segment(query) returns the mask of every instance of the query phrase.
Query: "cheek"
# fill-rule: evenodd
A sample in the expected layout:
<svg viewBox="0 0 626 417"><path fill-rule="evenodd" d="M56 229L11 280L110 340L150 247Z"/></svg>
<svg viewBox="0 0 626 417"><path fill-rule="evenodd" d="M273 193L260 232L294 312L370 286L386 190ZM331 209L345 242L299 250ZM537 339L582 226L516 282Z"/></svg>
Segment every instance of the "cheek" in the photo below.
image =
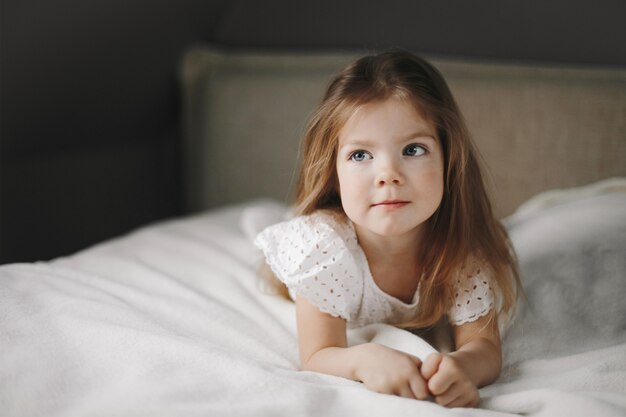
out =
<svg viewBox="0 0 626 417"><path fill-rule="evenodd" d="M343 173L341 168L339 164L336 164L335 167L335 178L334 178L336 189L340 196L341 196L342 192L342 189L346 187L343 183Z"/></svg>
<svg viewBox="0 0 626 417"><path fill-rule="evenodd" d="M338 171L337 180L337 186L339 193L343 200L348 198L353 190L354 186L349 175L346 175L345 171Z"/></svg>
<svg viewBox="0 0 626 417"><path fill-rule="evenodd" d="M423 184L423 191L431 196L440 203L443 196L444 186L443 173L443 169L436 167L432 167L434 168L423 171L419 181Z"/></svg>
<svg viewBox="0 0 626 417"><path fill-rule="evenodd" d="M432 167L429 173L432 183L435 184L437 188L443 191L444 185L444 165L443 156L440 152L439 157Z"/></svg>
<svg viewBox="0 0 626 417"><path fill-rule="evenodd" d="M341 198L342 205L346 211L350 211L350 208L354 206L359 198L363 196L363 187L359 180L359 176L347 169L343 169L339 168L337 171L337 181L339 194Z"/></svg>
<svg viewBox="0 0 626 417"><path fill-rule="evenodd" d="M354 175L351 172L350 167L346 166L340 163L336 165L336 180L338 189L340 193L345 192L349 192L350 188L354 185L353 180Z"/></svg>

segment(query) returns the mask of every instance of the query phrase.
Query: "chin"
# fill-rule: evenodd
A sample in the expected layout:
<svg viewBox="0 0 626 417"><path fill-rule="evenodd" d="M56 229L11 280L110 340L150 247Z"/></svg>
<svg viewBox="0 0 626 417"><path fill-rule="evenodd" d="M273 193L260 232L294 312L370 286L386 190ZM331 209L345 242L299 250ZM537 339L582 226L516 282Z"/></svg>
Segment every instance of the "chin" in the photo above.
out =
<svg viewBox="0 0 626 417"><path fill-rule="evenodd" d="M382 225L378 225L370 230L374 232L379 235L387 237L395 237L404 235L415 231L418 225L410 225L388 224L384 224Z"/></svg>

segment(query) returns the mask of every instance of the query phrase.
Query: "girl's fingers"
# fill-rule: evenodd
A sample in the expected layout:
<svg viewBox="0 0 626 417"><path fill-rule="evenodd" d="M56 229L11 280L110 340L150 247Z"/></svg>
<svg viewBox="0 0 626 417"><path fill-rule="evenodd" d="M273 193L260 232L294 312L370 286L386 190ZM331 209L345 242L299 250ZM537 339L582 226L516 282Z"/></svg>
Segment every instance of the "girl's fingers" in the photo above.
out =
<svg viewBox="0 0 626 417"><path fill-rule="evenodd" d="M414 397L419 400L424 400L428 399L430 392L429 394L428 388L425 381L418 376L416 376L410 379L409 384L411 390Z"/></svg>
<svg viewBox="0 0 626 417"><path fill-rule="evenodd" d="M462 370L453 358L440 353L434 353L426 358L421 368L421 373L426 382L427 391L433 395L436 403L446 407L476 407L479 403L480 398L477 389L466 377Z"/></svg>
<svg viewBox="0 0 626 417"><path fill-rule="evenodd" d="M435 402L440 405L450 408L461 407L477 407L480 401L478 390L463 390L462 386L458 384L453 384L447 391L442 394L435 397Z"/></svg>
<svg viewBox="0 0 626 417"><path fill-rule="evenodd" d="M435 396L435 402L440 405L447 407L453 407L464 406L456 404L463 404L463 397L462 392L455 390L454 386L442 394Z"/></svg>
<svg viewBox="0 0 626 417"><path fill-rule="evenodd" d="M427 385L429 390L433 395L438 396L448 392L451 388L455 381L453 376L445 372L437 372L430 380L429 378Z"/></svg>
<svg viewBox="0 0 626 417"><path fill-rule="evenodd" d="M471 395L462 395L444 405L449 408L462 407L477 407L479 403L479 397Z"/></svg>
<svg viewBox="0 0 626 417"><path fill-rule="evenodd" d="M436 373L443 358L443 355L440 353L432 353L426 358L422 364L420 369L422 375L424 379L428 380Z"/></svg>
<svg viewBox="0 0 626 417"><path fill-rule="evenodd" d="M407 385L398 390L396 393L398 396L410 399L414 399L416 398L410 387Z"/></svg>

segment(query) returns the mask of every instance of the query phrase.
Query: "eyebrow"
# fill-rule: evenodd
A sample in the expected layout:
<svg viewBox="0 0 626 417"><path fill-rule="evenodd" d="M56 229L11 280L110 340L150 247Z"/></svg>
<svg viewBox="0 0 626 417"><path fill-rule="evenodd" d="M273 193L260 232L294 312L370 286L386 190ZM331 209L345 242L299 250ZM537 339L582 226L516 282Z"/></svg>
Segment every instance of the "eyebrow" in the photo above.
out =
<svg viewBox="0 0 626 417"><path fill-rule="evenodd" d="M406 142L413 139L427 139L433 141L438 140L430 132L424 131L420 131L403 136L396 139L398 143ZM359 146L368 147L373 144L372 140L357 138L356 139L350 140L350 139L341 145L341 148L348 146Z"/></svg>

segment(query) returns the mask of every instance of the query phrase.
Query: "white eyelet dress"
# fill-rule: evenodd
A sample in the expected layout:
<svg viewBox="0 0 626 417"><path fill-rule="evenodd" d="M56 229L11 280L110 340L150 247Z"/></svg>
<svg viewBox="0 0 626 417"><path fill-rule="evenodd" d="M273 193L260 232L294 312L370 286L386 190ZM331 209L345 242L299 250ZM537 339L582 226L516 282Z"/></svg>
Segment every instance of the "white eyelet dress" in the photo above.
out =
<svg viewBox="0 0 626 417"><path fill-rule="evenodd" d="M254 244L264 252L267 263L278 278L287 285L292 297L303 296L321 311L345 319L350 329L373 323L396 323L407 322L413 318L419 302L419 286L410 303L406 303L382 291L374 281L365 255L358 243L353 223L340 221L330 213L319 211L311 215L303 216L267 227L256 237ZM486 314L494 307L494 294L485 270L475 265L460 272L457 278L452 306L447 315L454 326L473 321Z"/></svg>

